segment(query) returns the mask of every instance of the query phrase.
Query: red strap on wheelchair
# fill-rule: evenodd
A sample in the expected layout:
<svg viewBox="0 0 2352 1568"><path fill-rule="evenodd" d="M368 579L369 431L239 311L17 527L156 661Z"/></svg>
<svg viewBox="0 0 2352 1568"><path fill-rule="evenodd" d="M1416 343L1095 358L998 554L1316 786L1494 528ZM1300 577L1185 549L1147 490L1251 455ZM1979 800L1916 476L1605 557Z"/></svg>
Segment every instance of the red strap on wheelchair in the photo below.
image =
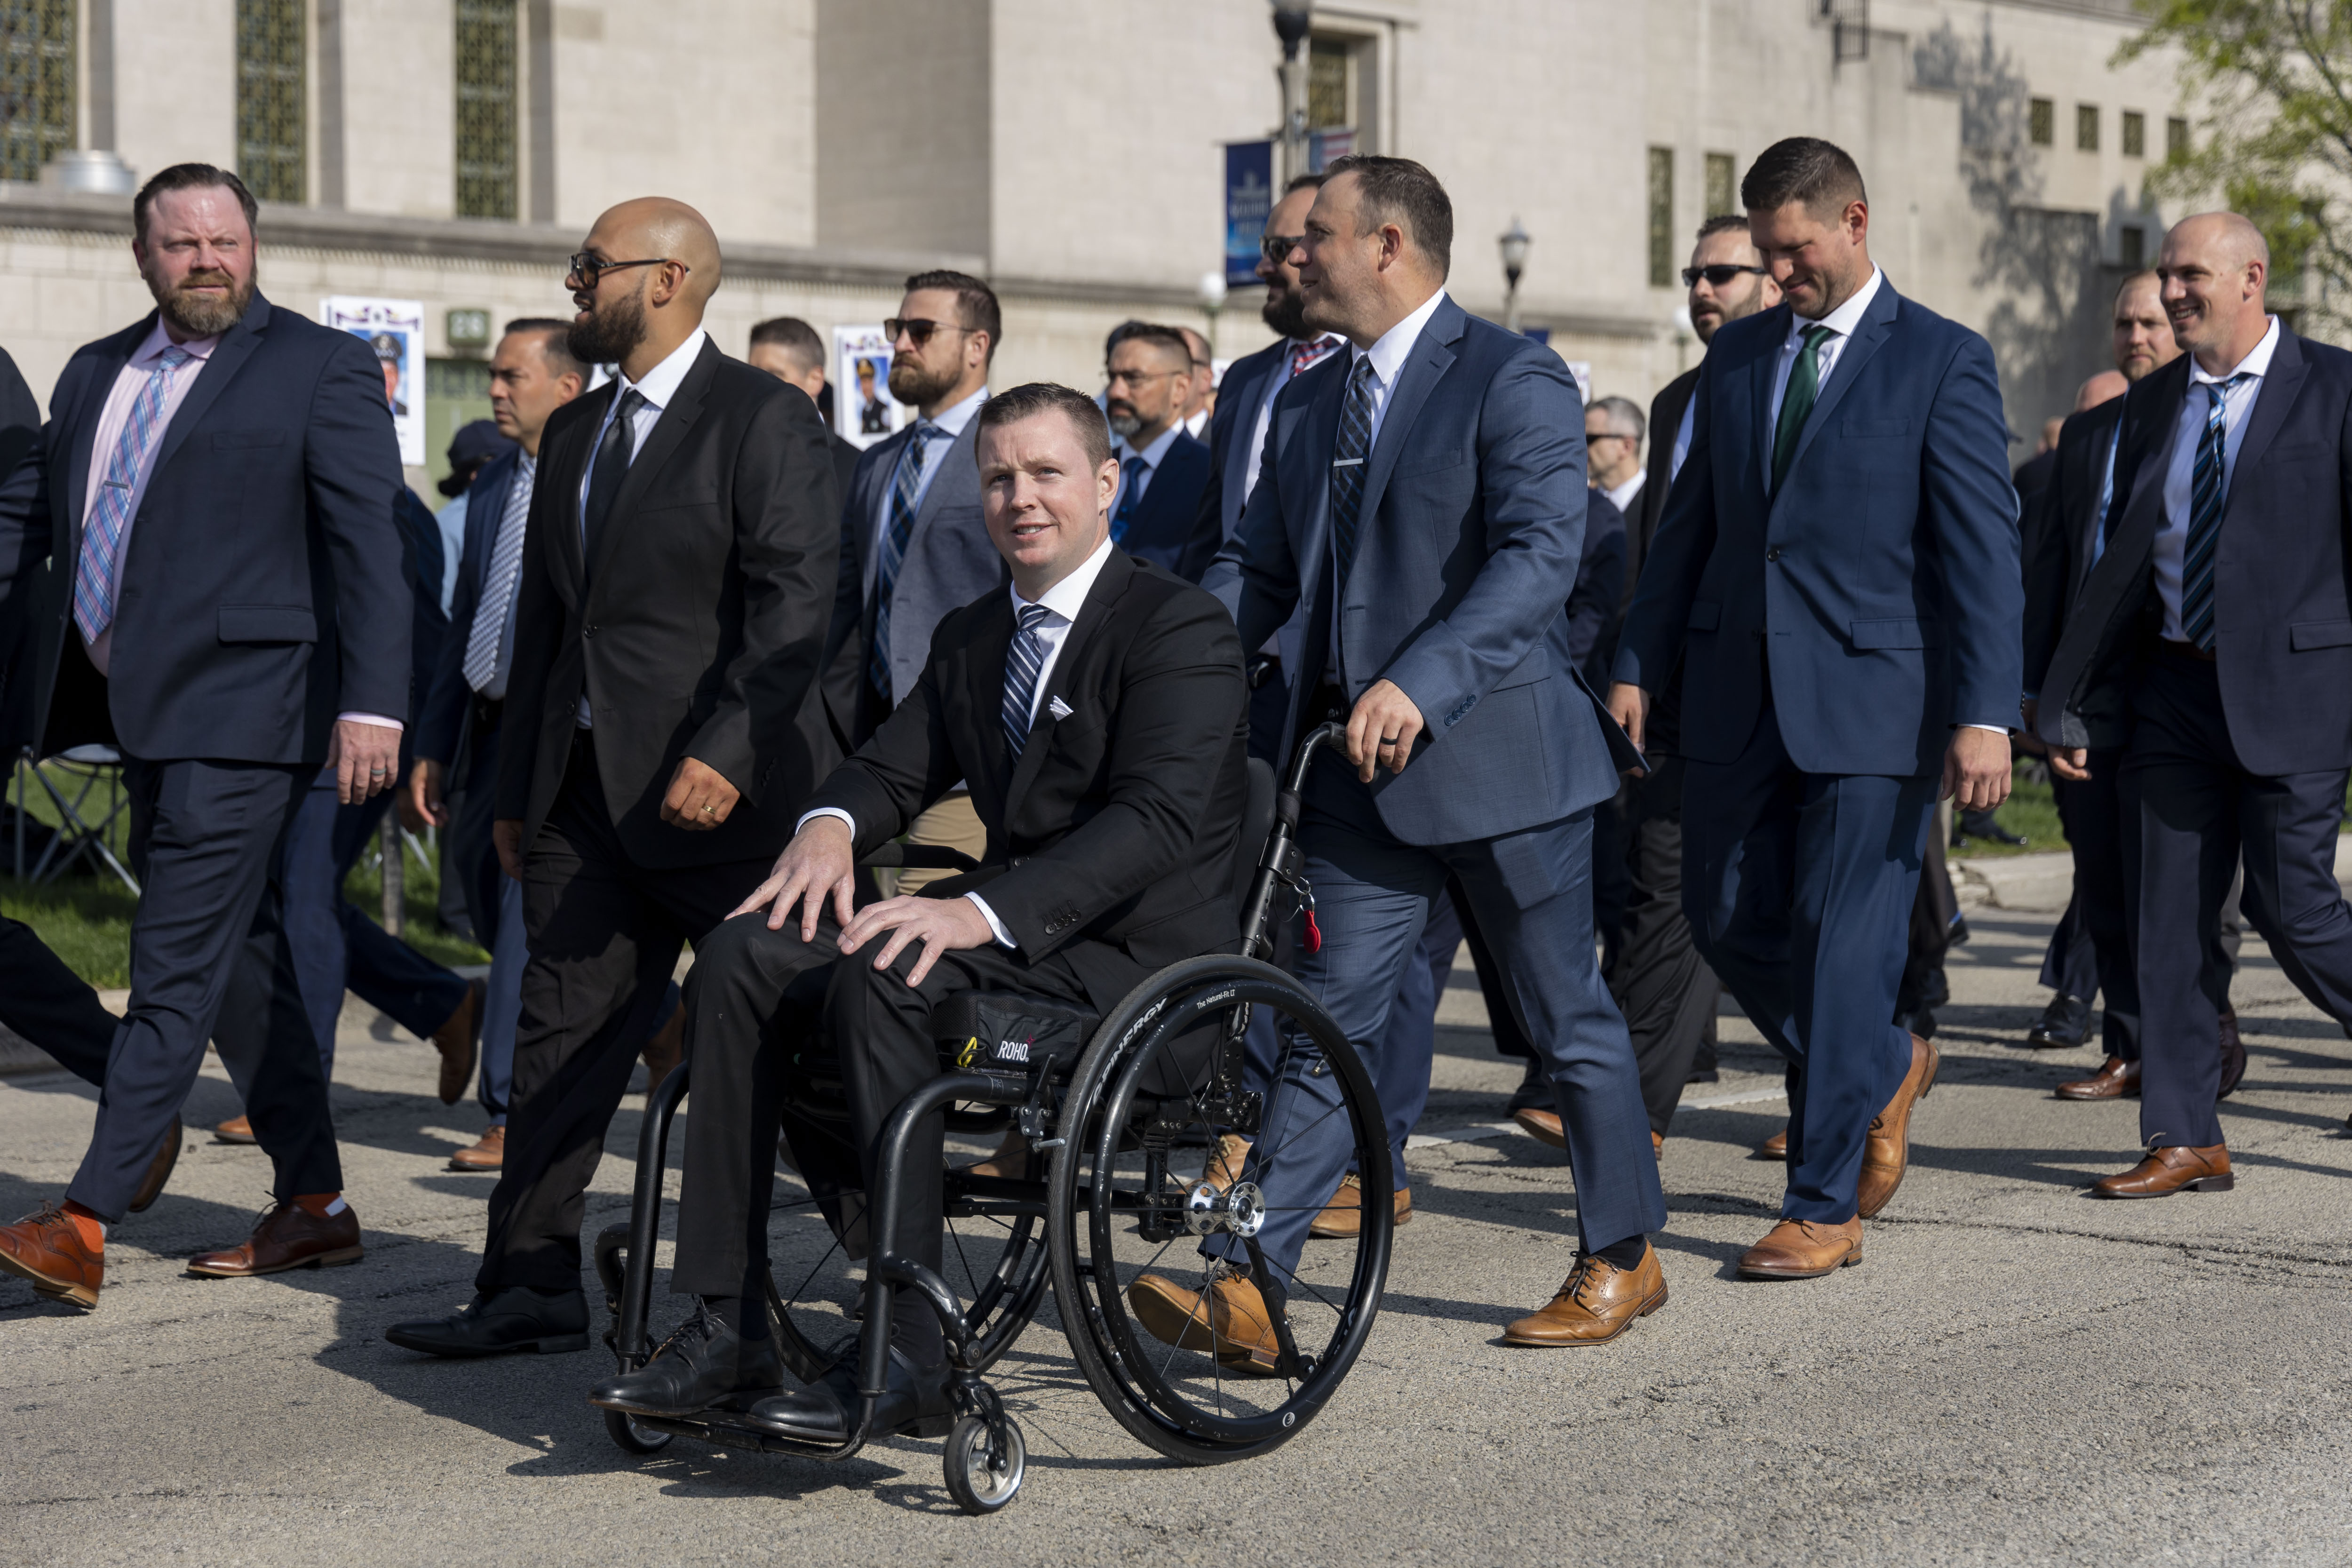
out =
<svg viewBox="0 0 2352 1568"><path fill-rule="evenodd" d="M1306 952L1312 953L1318 952L1322 944L1322 937L1317 922L1314 910L1310 908L1305 911L1305 922L1303 942Z"/></svg>

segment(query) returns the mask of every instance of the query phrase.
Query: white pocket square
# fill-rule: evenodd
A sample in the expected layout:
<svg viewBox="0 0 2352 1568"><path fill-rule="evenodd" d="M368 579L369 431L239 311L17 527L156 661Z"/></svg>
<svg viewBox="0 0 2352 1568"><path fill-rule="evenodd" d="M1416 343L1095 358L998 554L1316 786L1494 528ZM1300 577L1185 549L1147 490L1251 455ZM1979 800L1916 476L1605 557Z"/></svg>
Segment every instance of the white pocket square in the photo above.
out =
<svg viewBox="0 0 2352 1568"><path fill-rule="evenodd" d="M1059 696L1049 699L1048 710L1052 717L1058 721L1071 716L1073 710Z"/></svg>

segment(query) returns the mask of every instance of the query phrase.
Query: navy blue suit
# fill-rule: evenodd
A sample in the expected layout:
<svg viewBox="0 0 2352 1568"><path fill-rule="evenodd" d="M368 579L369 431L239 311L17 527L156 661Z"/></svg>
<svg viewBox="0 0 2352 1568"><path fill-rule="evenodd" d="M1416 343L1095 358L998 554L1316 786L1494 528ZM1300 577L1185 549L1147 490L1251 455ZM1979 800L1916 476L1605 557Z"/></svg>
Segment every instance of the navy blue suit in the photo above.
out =
<svg viewBox="0 0 2352 1568"><path fill-rule="evenodd" d="M0 619L29 621L31 681L12 707L25 741L49 752L94 739L119 743L133 813L131 853L143 889L131 934L131 1003L111 1049L92 1144L68 1194L108 1219L120 1218L200 1067L208 1038L218 1037L283 1198L341 1186L323 1077L282 925L278 846L326 752L339 711L407 717L412 610L394 505L404 481L379 365L360 340L278 310L257 294L242 320L218 338L161 437L122 563L108 679L100 681L70 623L70 584L89 492L111 454L93 452L99 420L120 372L155 327L155 316L76 351L59 378L39 445L0 487ZM0 647L16 645L14 624L0 627Z"/></svg>
<svg viewBox="0 0 2352 1568"><path fill-rule="evenodd" d="M1907 1034L1892 1024L1928 818L1955 725L2010 726L2021 703L2022 599L2016 500L2006 465L2006 432L1993 357L1982 338L1900 296L1884 278L1820 390L1779 489L1769 493L1775 373L1792 315L1785 305L1723 326L1710 344L1696 389L1692 447L1658 523L1619 645L1614 679L1654 690L1685 657L1678 749L1685 757L1685 904L1703 955L1770 1042L1801 1068L1792 1099L1786 1217L1834 1225L1853 1219L1867 1125L1897 1089L1911 1060Z"/></svg>
<svg viewBox="0 0 2352 1568"><path fill-rule="evenodd" d="M1123 531L1118 525L1119 510L1115 501L1113 511L1115 541L1125 552L1159 566L1189 582L1198 583L1223 542L1223 528L1202 515L1201 501L1213 468L1209 447L1180 430L1164 455Z"/></svg>
<svg viewBox="0 0 2352 1568"><path fill-rule="evenodd" d="M1574 668L1565 610L1579 568L1587 502L1580 407L1571 376L1552 352L1440 302L1403 359L1366 463L1353 570L1345 584L1331 583L1330 472L1352 355L1338 353L1286 386L1276 398L1261 473L1237 532L1202 583L1234 612L1244 647L1257 647L1303 605L1309 612L1285 738L1355 701L1375 679L1392 680L1422 710L1428 737L1403 772L1363 785L1339 759L1323 758L1307 783L1300 837L1326 939L1317 952L1297 954L1295 968L1380 1077L1387 1023L1433 901L1452 877L1510 977L1519 1021L1547 1060L1574 1169L1583 1245L1592 1250L1661 1227L1665 1217L1629 1040L1594 963L1591 883L1591 806L1614 793L1623 740ZM1259 1239L1270 1259L1291 1266L1315 1209L1336 1187L1346 1154L1329 1081L1295 1060L1270 1100L1255 1164L1276 1205Z"/></svg>
<svg viewBox="0 0 2352 1568"><path fill-rule="evenodd" d="M2337 1020L2352 1019L2352 915L2333 871L2347 773L2352 767L2352 354L2282 330L2235 456L2228 464L2213 575L2215 647L2207 659L2165 639L2153 563L2155 538L2167 521L2162 493L2182 400L2191 395L2187 354L2145 378L2125 397L2110 542L2082 589L2042 684L2037 725L2052 743L2124 752L2120 775L2140 1004L2143 1142L2205 1148L2223 1142L2216 1107L2221 1063L2213 1044L2231 977L2219 940L2219 913L2242 849L2244 912L2303 995Z"/></svg>

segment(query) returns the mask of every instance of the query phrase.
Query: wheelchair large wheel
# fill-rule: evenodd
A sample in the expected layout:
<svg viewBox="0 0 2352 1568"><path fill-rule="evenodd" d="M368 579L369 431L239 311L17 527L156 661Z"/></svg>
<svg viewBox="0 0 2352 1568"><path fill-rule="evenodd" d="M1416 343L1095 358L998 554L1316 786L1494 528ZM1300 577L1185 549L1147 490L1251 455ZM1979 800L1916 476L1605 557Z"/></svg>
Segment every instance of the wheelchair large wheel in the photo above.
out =
<svg viewBox="0 0 2352 1568"><path fill-rule="evenodd" d="M1105 1019L1080 1061L1056 1131L1066 1141L1049 1172L1047 1232L1054 1281L1075 1357L1099 1399L1128 1431L1162 1454L1190 1464L1214 1464L1265 1452L1297 1434L1328 1401L1363 1348L1378 1310L1393 1231L1387 1143L1378 1099L1359 1058L1321 1007L1282 971L1248 958L1213 956L1175 964L1150 977ZM1280 1191L1286 1153L1294 1166L1302 1136L1328 1140L1335 1121L1372 1203L1363 1205L1356 1237L1307 1241L1294 1270L1256 1246L1257 1226L1279 1214L1298 1226L1333 1194ZM1236 1353L1233 1341L1209 1331L1204 1310L1171 1331L1168 1302L1206 1302L1213 1284L1240 1274L1286 1329L1278 1355ZM1220 1036L1235 1038L1250 1007L1273 1012L1280 1061L1269 1103L1262 1108L1219 1076ZM1240 1182L1222 1199L1202 1182L1219 1134L1230 1130L1256 1139ZM1297 1132L1267 1134L1283 1116ZM1176 1342L1154 1336L1154 1321Z"/></svg>

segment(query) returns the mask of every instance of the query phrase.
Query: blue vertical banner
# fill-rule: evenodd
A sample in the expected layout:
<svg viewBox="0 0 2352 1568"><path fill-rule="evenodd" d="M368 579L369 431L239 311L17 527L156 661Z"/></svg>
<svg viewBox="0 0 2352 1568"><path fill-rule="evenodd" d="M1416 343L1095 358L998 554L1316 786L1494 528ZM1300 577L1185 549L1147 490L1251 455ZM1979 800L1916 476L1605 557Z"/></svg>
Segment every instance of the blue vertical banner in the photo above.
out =
<svg viewBox="0 0 2352 1568"><path fill-rule="evenodd" d="M1229 143L1225 148L1224 203L1225 223L1225 276L1229 287L1254 283L1264 228L1273 203L1272 177L1274 147L1271 141Z"/></svg>

